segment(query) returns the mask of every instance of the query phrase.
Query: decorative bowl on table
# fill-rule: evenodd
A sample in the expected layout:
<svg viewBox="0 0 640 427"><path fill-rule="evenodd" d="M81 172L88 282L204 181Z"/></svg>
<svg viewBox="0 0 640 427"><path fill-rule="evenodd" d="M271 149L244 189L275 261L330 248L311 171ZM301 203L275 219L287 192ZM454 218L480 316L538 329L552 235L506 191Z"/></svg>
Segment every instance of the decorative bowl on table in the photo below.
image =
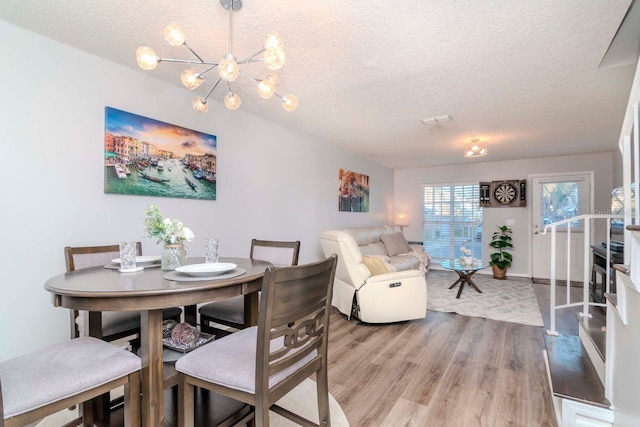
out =
<svg viewBox="0 0 640 427"><path fill-rule="evenodd" d="M176 268L176 271L182 273L192 276L214 276L222 274L230 271L236 268L238 266L233 263L202 263L200 264L193 264L181 266Z"/></svg>
<svg viewBox="0 0 640 427"><path fill-rule="evenodd" d="M186 353L199 347L213 340L215 337L214 335L201 332L195 327L187 323L181 323L175 324L175 322L167 320L163 325L163 344L166 348L183 353ZM164 335L168 332L169 335Z"/></svg>

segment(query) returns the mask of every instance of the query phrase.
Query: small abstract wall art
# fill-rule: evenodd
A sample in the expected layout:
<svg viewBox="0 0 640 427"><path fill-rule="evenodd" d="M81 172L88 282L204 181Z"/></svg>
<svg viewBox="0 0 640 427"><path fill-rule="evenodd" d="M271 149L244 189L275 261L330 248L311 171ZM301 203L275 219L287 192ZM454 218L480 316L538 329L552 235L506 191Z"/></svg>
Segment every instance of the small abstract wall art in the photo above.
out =
<svg viewBox="0 0 640 427"><path fill-rule="evenodd" d="M339 211L350 212L369 212L369 176L344 169L339 169L338 206Z"/></svg>
<svg viewBox="0 0 640 427"><path fill-rule="evenodd" d="M215 200L217 181L217 140L216 136L181 127L106 106L105 112L104 165L104 192L107 193Z"/></svg>

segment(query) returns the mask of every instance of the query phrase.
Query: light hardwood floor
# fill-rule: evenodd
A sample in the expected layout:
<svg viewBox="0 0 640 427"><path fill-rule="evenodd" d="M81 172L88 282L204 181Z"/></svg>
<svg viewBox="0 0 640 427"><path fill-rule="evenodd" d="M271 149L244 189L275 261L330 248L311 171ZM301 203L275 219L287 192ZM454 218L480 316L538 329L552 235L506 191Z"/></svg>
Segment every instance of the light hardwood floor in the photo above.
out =
<svg viewBox="0 0 640 427"><path fill-rule="evenodd" d="M344 410L352 427L446 426L451 427L484 426L556 426L542 353L544 328L429 311L426 319L385 325L367 325L347 318L334 309L331 316L329 352L329 390ZM200 396L195 425L211 426L213 407ZM548 324L549 285L533 284L547 328ZM175 391L167 390L165 394L165 426L175 425L175 406L177 402ZM559 314L558 331L577 334L577 322L571 313ZM122 425L119 410L107 425Z"/></svg>
<svg viewBox="0 0 640 427"><path fill-rule="evenodd" d="M383 426L556 426L542 353L543 343L543 328L430 311L424 320L377 326L359 324L336 313L332 316L329 364L330 391L343 408L352 427Z"/></svg>

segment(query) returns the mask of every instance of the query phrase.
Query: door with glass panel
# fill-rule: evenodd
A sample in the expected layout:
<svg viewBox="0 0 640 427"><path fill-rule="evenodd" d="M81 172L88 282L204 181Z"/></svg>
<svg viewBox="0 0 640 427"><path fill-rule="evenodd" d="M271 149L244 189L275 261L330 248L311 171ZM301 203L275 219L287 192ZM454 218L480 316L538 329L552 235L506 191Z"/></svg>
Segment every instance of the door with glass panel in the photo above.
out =
<svg viewBox="0 0 640 427"><path fill-rule="evenodd" d="M583 173L552 175L536 175L531 178L532 234L532 277L541 281L546 281L550 279L551 247L551 233L543 234L545 226L549 224L592 212L592 202L591 191L592 173ZM567 280L567 244L571 245L569 256L570 280L581 282L584 278L584 230L583 223L571 222L570 238L567 240L567 226L557 227L556 246L556 280Z"/></svg>

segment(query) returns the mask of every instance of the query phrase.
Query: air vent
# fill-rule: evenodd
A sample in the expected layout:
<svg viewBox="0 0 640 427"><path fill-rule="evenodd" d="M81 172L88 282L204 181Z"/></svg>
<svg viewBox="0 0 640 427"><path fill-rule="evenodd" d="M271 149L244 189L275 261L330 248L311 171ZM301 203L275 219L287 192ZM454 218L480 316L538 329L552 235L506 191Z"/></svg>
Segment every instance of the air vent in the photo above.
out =
<svg viewBox="0 0 640 427"><path fill-rule="evenodd" d="M423 124L427 125L427 126L445 123L450 121L452 120L450 115L440 115L442 116L437 116L429 118L422 119Z"/></svg>

